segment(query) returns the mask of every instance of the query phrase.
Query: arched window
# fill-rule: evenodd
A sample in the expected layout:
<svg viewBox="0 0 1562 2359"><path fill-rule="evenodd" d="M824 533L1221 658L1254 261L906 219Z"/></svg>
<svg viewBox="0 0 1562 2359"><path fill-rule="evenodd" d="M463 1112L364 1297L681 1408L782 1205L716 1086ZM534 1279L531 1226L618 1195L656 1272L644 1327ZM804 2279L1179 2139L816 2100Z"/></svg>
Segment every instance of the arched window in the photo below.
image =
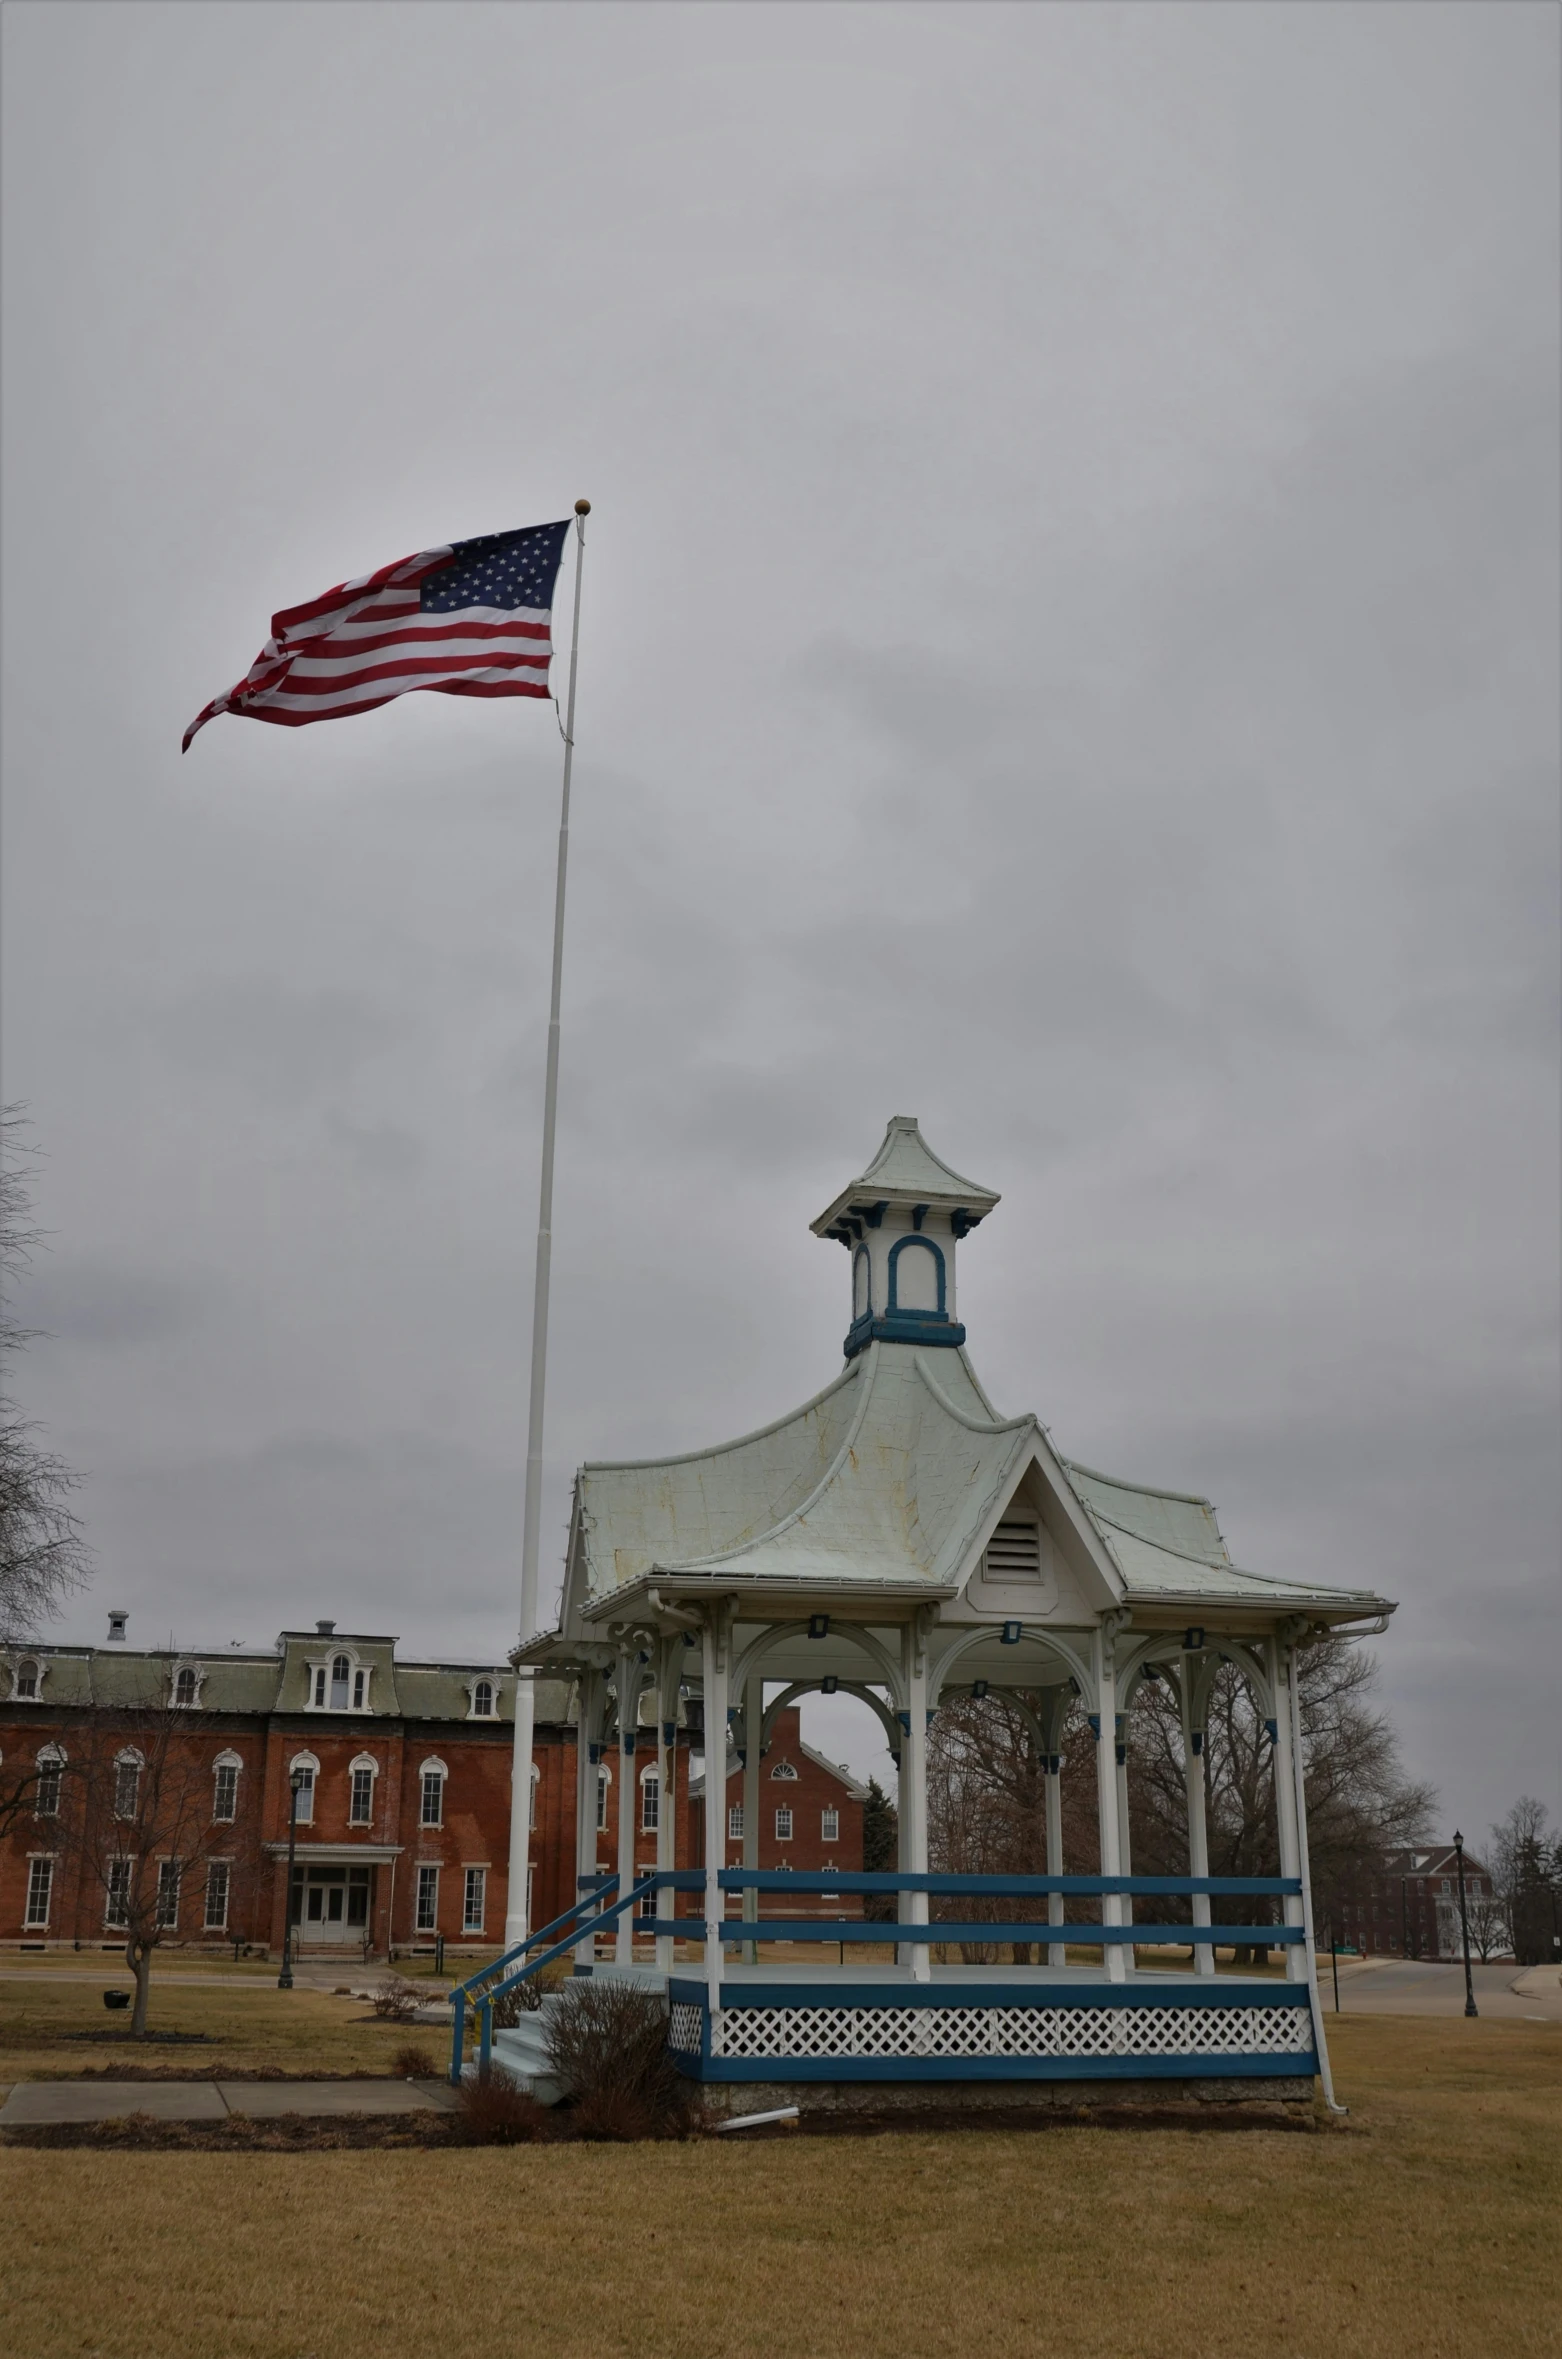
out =
<svg viewBox="0 0 1562 2359"><path fill-rule="evenodd" d="M366 1707L367 1693L368 1671L360 1667L355 1669L353 1676L353 1686L352 1707L356 1712L362 1710Z"/></svg>
<svg viewBox="0 0 1562 2359"><path fill-rule="evenodd" d="M114 1814L117 1819L128 1820L135 1817L138 1808L140 1779L144 1763L142 1755L131 1747L117 1754L115 1765L114 1796Z"/></svg>
<svg viewBox="0 0 1562 2359"><path fill-rule="evenodd" d="M349 1825L367 1826L372 1823L375 1780L379 1772L379 1764L373 1757L365 1753L354 1758L349 1767L350 1788L349 1811Z"/></svg>
<svg viewBox="0 0 1562 2359"><path fill-rule="evenodd" d="M539 1766L534 1762L531 1767L530 1780L529 1831L535 1831L537 1824L537 1816L541 1777Z"/></svg>
<svg viewBox="0 0 1562 2359"><path fill-rule="evenodd" d="M241 1756L230 1750L219 1753L214 1763L214 1780L213 1821L223 1823L232 1822L237 1816L238 1781L242 1763Z"/></svg>
<svg viewBox="0 0 1562 2359"><path fill-rule="evenodd" d="M659 1765L653 1761L640 1772L641 1808L641 1828L645 1833L659 1830L660 1818L661 1780Z"/></svg>
<svg viewBox="0 0 1562 2359"><path fill-rule="evenodd" d="M13 1683L13 1692L16 1700L37 1700L39 1696L40 1670L38 1662L31 1658L23 1658L16 1666Z"/></svg>
<svg viewBox="0 0 1562 2359"><path fill-rule="evenodd" d="M181 1708L193 1708L197 1703L199 1682L196 1670L190 1666L180 1667L175 1676L173 1698L175 1706Z"/></svg>
<svg viewBox="0 0 1562 2359"><path fill-rule="evenodd" d="M59 1815L62 1779L66 1756L57 1745L47 1745L37 1755L37 1775L35 1813L39 1818Z"/></svg>
<svg viewBox="0 0 1562 2359"><path fill-rule="evenodd" d="M331 1664L330 1706L334 1710L347 1710L349 1702L349 1686L352 1668L349 1657L345 1654L337 1654Z"/></svg>
<svg viewBox="0 0 1562 2359"><path fill-rule="evenodd" d="M890 1251L888 1267L888 1312L925 1316L944 1317L946 1310L945 1264L941 1249L925 1236L901 1237Z"/></svg>
<svg viewBox="0 0 1562 2359"><path fill-rule="evenodd" d="M773 1767L770 1773L772 1780L796 1780L800 1773L789 1760L781 1759Z"/></svg>
<svg viewBox="0 0 1562 2359"><path fill-rule="evenodd" d="M315 1790L319 1769L318 1761L311 1753L302 1753L293 1757L289 1765L290 1805L291 1810L291 1780L295 1774L300 1780L297 1796L297 1822L302 1825L313 1824Z"/></svg>
<svg viewBox="0 0 1562 2359"><path fill-rule="evenodd" d="M425 1827L438 1827L443 1825L443 1797L448 1771L442 1760L430 1758L420 1766L420 1824Z"/></svg>
<svg viewBox="0 0 1562 2359"><path fill-rule="evenodd" d="M597 1782L596 1827L598 1831L606 1831L608 1824L608 1805L611 1782L611 1771L605 1763L597 1766Z"/></svg>
<svg viewBox="0 0 1562 2359"><path fill-rule="evenodd" d="M858 1245L853 1256L853 1319L866 1316L871 1308L871 1260L866 1246Z"/></svg>
<svg viewBox="0 0 1562 2359"><path fill-rule="evenodd" d="M494 1687L491 1681L481 1678L473 1685L471 1711L474 1718L492 1717L494 1713Z"/></svg>

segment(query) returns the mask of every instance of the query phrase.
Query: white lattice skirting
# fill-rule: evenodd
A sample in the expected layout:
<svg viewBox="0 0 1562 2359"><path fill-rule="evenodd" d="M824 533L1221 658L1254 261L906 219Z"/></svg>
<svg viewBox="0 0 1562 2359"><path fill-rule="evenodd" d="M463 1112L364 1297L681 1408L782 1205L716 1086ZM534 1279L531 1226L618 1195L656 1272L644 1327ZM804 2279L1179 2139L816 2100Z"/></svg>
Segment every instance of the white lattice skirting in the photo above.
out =
<svg viewBox="0 0 1562 2359"><path fill-rule="evenodd" d="M715 2058L1079 2057L1308 2055L1312 2047L1310 2012L1303 2006L1166 2008L1149 2005L1130 2007L758 2007L720 2010L712 2018L710 2053ZM695 2005L672 2006L669 2045L682 2053L699 2053L703 2011Z"/></svg>

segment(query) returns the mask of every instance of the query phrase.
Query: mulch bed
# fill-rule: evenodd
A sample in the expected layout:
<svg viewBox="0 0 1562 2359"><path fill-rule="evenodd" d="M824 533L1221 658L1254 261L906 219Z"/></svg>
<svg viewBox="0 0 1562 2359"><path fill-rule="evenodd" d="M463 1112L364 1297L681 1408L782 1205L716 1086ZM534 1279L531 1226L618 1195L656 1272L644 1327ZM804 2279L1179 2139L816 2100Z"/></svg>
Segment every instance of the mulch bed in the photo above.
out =
<svg viewBox="0 0 1562 2359"><path fill-rule="evenodd" d="M128 2029L110 2028L81 2030L55 2035L60 2038L74 2042L133 2044L138 2046L158 2044L177 2045L212 2044L215 2035L169 2030L150 2031L138 2034Z"/></svg>
<svg viewBox="0 0 1562 2359"><path fill-rule="evenodd" d="M321 2119L292 2115L265 2121L235 2115L223 2121L167 2123L140 2114L100 2123L41 2124L0 2130L0 2145L57 2150L82 2148L142 2152L311 2152L380 2149L446 2148L465 2144L460 2123L450 2114L416 2113L408 2115L352 2116Z"/></svg>

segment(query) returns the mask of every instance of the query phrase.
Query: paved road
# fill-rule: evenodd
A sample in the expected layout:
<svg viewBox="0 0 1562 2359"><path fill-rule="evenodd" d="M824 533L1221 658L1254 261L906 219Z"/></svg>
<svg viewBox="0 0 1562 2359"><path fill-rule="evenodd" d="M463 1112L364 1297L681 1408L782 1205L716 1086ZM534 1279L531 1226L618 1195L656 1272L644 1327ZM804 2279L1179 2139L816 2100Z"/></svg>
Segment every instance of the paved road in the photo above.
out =
<svg viewBox="0 0 1562 2359"><path fill-rule="evenodd" d="M1344 2013L1444 2016L1462 2016L1466 1997L1462 1964L1406 1960L1339 1960L1339 2008ZM1562 1976L1546 1987L1547 1970L1525 1971L1510 1963L1471 1966L1474 1992L1480 2015L1500 2019L1562 2024ZM1326 2013L1334 2010L1334 1990L1330 1959L1326 1953L1317 1961L1320 1993Z"/></svg>
<svg viewBox="0 0 1562 2359"><path fill-rule="evenodd" d="M93 2123L144 2112L159 2120L218 2120L233 2115L270 2119L293 2113L313 2117L420 2112L449 2109L455 2094L443 2083L423 2081L359 2080L331 2082L34 2082L15 2085L0 2110L0 2128L53 2123Z"/></svg>

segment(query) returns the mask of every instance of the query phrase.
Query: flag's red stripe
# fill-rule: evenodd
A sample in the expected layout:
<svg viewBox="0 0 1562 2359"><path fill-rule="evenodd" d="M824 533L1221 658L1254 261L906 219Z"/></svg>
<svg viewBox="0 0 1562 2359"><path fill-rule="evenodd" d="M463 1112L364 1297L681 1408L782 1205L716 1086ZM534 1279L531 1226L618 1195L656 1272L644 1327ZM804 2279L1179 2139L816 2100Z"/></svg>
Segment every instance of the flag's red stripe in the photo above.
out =
<svg viewBox="0 0 1562 2359"><path fill-rule="evenodd" d="M469 657L442 656L388 661L332 676L300 679L295 667L273 693L281 697L329 697L385 678L503 668L546 671L546 659L519 655L506 659L487 652Z"/></svg>
<svg viewBox="0 0 1562 2359"><path fill-rule="evenodd" d="M333 718L350 717L376 709L396 699L394 694L346 705L339 710L291 710L274 703L256 707L237 705L231 708L235 715L275 725L302 726ZM551 693L546 687L526 682L459 683L419 682L408 693L426 691L488 697L522 696L546 699Z"/></svg>
<svg viewBox="0 0 1562 2359"><path fill-rule="evenodd" d="M285 630L362 600L371 598L393 583L401 588L403 568L416 567L419 571L405 574L404 583L420 582L424 575L450 559L453 550L448 546L443 549L413 554L384 567L365 579L339 584L315 599L273 615L272 634L279 637Z"/></svg>
<svg viewBox="0 0 1562 2359"><path fill-rule="evenodd" d="M343 638L343 653L352 654L402 644L427 644L455 638L486 639L509 638L549 641L552 626L527 623L484 623L462 622L453 617L421 628L403 624L377 635ZM336 642L334 633L319 643L302 642L293 650L301 658L321 656Z"/></svg>

